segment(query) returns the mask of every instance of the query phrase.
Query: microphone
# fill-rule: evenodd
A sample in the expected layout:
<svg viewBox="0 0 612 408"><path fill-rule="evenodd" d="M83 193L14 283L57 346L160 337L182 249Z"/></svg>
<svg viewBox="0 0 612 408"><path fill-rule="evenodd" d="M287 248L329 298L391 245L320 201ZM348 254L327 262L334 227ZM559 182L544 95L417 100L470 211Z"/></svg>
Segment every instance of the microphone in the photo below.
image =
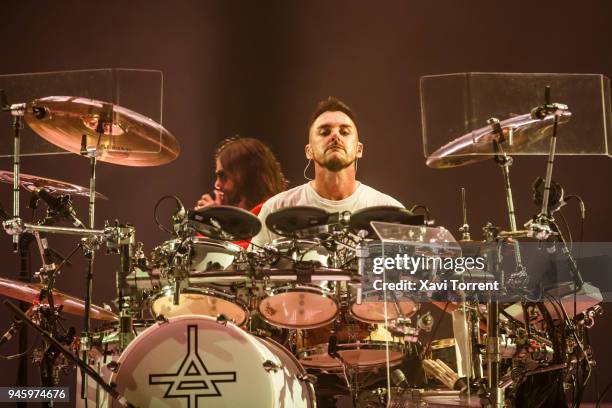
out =
<svg viewBox="0 0 612 408"><path fill-rule="evenodd" d="M551 104L547 104L533 108L531 111L531 117L534 119L541 120L545 118L550 115L559 115L565 113L569 109L567 105L558 103L553 103Z"/></svg>
<svg viewBox="0 0 612 408"><path fill-rule="evenodd" d="M15 317L12 324L9 328L3 335L0 339L0 345L1 345L11 340L17 330L18 331L23 325L24 321ZM25 313L27 317L31 317L34 311L34 307L30 307Z"/></svg>
<svg viewBox="0 0 612 408"><path fill-rule="evenodd" d="M410 388L410 384L408 382L403 371L399 369L396 369L391 372L391 379L393 382L395 386L403 388Z"/></svg>
<svg viewBox="0 0 612 408"><path fill-rule="evenodd" d="M58 197L53 196L44 188L35 189L35 192L46 204L51 217L58 215L71 221L75 227L82 228L86 228L84 224L76 217L76 212L73 207L71 199L69 195L61 195Z"/></svg>
<svg viewBox="0 0 612 408"><path fill-rule="evenodd" d="M11 340L17 330L18 331L23 325L23 321L18 319L15 319L9 328L3 335L0 339L0 345L1 345Z"/></svg>
<svg viewBox="0 0 612 408"><path fill-rule="evenodd" d="M348 225L349 223L351 214L350 211L345 211L341 212L337 212L329 214L327 220L327 224L337 224Z"/></svg>
<svg viewBox="0 0 612 408"><path fill-rule="evenodd" d="M428 312L423 315L420 316L417 321L417 327L421 330L427 332L431 332L432 328L433 330L434 320L430 312Z"/></svg>

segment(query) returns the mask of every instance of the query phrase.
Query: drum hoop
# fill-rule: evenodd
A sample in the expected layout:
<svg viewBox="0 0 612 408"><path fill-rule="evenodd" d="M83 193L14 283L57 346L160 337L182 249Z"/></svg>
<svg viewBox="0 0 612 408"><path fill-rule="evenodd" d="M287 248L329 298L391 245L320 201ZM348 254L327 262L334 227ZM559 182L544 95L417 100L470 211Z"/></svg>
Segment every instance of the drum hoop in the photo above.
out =
<svg viewBox="0 0 612 408"><path fill-rule="evenodd" d="M246 304L235 296L216 289L208 288L203 288L187 287L182 290L181 294L193 294L213 297L224 300L236 305L242 309L245 314L245 320L242 322L233 323L239 326L247 321L250 316L250 311ZM155 316L153 309L155 302L162 297L166 297L169 296L165 294L166 288L173 290L173 287L166 286L155 294L150 301L150 311L153 316ZM209 317L214 319L214 317L203 315L185 315L190 316ZM181 316L175 316L178 317L183 317Z"/></svg>
<svg viewBox="0 0 612 408"><path fill-rule="evenodd" d="M271 289L271 295L265 297L264 299L278 295L282 294L295 292L296 293L300 292L304 292L316 294L320 295L324 297L328 297L332 298L337 305L338 303L334 296L334 292L329 290L313 284L308 284L300 283L298 284L292 284L281 286Z"/></svg>
<svg viewBox="0 0 612 408"><path fill-rule="evenodd" d="M371 350L376 350L380 351L385 349L385 342L375 341L365 341L362 343L342 343L337 345L337 351ZM315 346L297 350L297 354L306 358L323 355L327 355L327 349L328 343L322 343ZM314 363L311 365L306 361L300 360L300 363L309 369L324 372L333 372L342 371L342 366L340 362L337 362L338 366L325 367ZM390 359L389 363L395 366L403 361L404 353L404 348L403 344L389 342L389 346L390 352L395 352L400 353L398 358ZM360 371L383 365L379 363L370 363L372 364L350 365ZM358 345L360 347L354 347Z"/></svg>
<svg viewBox="0 0 612 408"><path fill-rule="evenodd" d="M232 252L238 253L244 250L239 246L231 242L225 241L214 240L209 238L195 236L191 238L191 243L205 246L209 246L213 247L226 249Z"/></svg>
<svg viewBox="0 0 612 408"><path fill-rule="evenodd" d="M337 351L371 350L385 350L387 342L383 341L364 340L363 342L345 343L339 343L337 346ZM322 351L327 349L328 343L323 343L297 350L297 354L308 353L305 355L310 356L326 354ZM403 343L395 342L388 342L390 351L395 351L403 353L405 347ZM318 353L311 353L318 350Z"/></svg>

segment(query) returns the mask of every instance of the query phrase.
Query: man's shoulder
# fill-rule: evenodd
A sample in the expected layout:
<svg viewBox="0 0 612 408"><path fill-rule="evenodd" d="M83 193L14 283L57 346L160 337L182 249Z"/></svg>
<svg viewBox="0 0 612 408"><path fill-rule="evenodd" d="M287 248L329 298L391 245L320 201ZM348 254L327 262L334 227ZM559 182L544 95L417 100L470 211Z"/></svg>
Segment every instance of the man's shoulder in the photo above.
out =
<svg viewBox="0 0 612 408"><path fill-rule="evenodd" d="M267 200L264 205L264 209L269 211L289 206L297 205L303 199L307 185L306 183L301 185L297 186L279 193Z"/></svg>
<svg viewBox="0 0 612 408"><path fill-rule="evenodd" d="M394 206L404 208L403 204L394 198L389 195L379 191L369 186L362 183L361 185L362 191L362 198L368 207L373 206L384 206L382 205Z"/></svg>

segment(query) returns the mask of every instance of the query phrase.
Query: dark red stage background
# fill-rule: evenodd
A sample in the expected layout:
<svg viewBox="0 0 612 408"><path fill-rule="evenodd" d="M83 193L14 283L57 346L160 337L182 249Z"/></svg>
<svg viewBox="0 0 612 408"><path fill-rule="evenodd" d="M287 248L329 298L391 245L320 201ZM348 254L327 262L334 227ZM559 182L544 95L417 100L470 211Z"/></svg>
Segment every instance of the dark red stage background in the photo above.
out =
<svg viewBox="0 0 612 408"><path fill-rule="evenodd" d="M437 170L426 168L422 150L418 86L421 75L459 72L530 72L597 73L612 77L612 7L608 1L564 2L513 1L498 5L490 1L276 1L73 1L8 1L2 2L0 74L118 67L162 70L164 75L164 125L181 141L182 153L175 162L156 168L131 168L101 163L98 169L98 190L111 198L97 207L98 227L107 219L134 223L147 251L168 238L153 224L153 204L164 194L176 194L190 205L213 184L213 149L220 139L236 134L259 138L270 145L279 158L292 185L302 184L307 121L316 101L333 94L346 102L358 113L360 137L365 145L364 159L360 161L358 179L401 200L407 207L420 202L428 206L437 222L454 232L461 223L460 187L467 188L470 223L477 239L485 221L508 227L500 171L491 161L457 169ZM580 194L587 203L586 241L612 241L611 192L612 159L603 157L560 157L553 177L571 194ZM22 171L84 185L88 183L87 161L79 157L24 158ZM545 157L517 158L513 167L513 181L518 220L522 224L538 210L530 201L530 185L536 176L544 175ZM612 329L612 309L606 304L606 313L591 333L598 366L585 399L594 401L596 380L600 389L611 380L612 360L609 351L609 334ZM95 270L94 297L96 303L110 302L114 295L114 276L119 259L101 254ZM83 297L85 263L79 254L73 267L66 269L58 281L58 288L76 296ZM7 235L0 236L1 277L17 278L19 265ZM1 386L14 385L17 363L0 361ZM0 203L11 210L10 186L0 184ZM50 242L66 253L77 240L61 237ZM578 210L567 208L564 212L577 232ZM0 331L8 327L11 315L1 307ZM16 344L8 344L0 350L4 355L16 351ZM11 161L1 158L0 169L11 170ZM85 201L78 202L79 214L86 219ZM0 130L1 138L10 138L9 128ZM449 336L449 324L440 333Z"/></svg>

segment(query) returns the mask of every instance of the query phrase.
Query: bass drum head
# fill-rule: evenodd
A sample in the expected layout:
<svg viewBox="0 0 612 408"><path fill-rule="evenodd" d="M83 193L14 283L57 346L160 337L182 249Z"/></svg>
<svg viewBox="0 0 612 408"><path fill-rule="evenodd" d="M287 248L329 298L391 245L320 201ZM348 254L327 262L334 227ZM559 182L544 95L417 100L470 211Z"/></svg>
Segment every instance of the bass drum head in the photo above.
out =
<svg viewBox="0 0 612 408"><path fill-rule="evenodd" d="M261 407L314 407L314 397L311 385L298 379L304 369L281 347L251 335L230 323L225 325L218 323L213 318L194 316L182 316L158 324L148 329L132 342L120 357L118 368L111 379L117 391L133 405L140 407L204 407L208 408ZM113 406L118 407L118 403L114 402Z"/></svg>

